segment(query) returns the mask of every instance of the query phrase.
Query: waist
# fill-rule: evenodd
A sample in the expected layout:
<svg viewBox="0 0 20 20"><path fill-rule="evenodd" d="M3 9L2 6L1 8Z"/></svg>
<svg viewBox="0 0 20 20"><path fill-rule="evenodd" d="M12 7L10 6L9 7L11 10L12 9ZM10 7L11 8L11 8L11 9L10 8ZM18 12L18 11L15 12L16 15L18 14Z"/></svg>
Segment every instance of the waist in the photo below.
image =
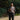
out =
<svg viewBox="0 0 20 20"><path fill-rule="evenodd" d="M12 13L15 13L15 11L12 11Z"/></svg>

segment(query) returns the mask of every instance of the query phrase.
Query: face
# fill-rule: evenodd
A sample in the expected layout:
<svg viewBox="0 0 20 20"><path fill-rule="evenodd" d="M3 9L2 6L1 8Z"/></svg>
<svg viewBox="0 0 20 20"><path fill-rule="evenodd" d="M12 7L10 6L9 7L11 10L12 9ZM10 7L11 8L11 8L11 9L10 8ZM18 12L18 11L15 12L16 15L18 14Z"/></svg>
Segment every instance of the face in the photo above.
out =
<svg viewBox="0 0 20 20"><path fill-rule="evenodd" d="M13 6L13 3L11 3L11 6Z"/></svg>

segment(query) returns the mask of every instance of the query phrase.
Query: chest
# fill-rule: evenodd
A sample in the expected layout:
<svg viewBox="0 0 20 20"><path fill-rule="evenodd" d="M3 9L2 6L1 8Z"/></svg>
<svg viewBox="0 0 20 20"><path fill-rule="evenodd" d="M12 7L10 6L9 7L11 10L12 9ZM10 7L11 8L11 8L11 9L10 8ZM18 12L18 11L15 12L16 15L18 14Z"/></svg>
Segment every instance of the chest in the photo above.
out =
<svg viewBox="0 0 20 20"><path fill-rule="evenodd" d="M11 7L11 10L14 10L14 7Z"/></svg>

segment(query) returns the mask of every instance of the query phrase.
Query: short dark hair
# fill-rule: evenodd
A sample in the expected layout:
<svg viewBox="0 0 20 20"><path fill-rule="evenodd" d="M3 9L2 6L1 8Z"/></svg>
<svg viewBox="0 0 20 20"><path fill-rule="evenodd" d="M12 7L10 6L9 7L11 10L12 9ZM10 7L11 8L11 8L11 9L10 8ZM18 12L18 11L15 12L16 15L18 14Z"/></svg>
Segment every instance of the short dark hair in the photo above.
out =
<svg viewBox="0 0 20 20"><path fill-rule="evenodd" d="M12 1L11 3L13 3Z"/></svg>

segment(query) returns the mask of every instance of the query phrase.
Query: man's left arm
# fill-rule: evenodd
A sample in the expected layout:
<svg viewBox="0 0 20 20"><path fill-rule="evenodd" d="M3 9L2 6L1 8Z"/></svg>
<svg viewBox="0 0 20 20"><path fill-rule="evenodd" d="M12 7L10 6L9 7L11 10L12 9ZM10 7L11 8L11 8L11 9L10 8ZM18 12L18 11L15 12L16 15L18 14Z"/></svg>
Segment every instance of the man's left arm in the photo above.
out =
<svg viewBox="0 0 20 20"><path fill-rule="evenodd" d="M15 13L15 9L14 7L14 11Z"/></svg>
<svg viewBox="0 0 20 20"><path fill-rule="evenodd" d="M14 8L14 14L15 12L15 6Z"/></svg>

